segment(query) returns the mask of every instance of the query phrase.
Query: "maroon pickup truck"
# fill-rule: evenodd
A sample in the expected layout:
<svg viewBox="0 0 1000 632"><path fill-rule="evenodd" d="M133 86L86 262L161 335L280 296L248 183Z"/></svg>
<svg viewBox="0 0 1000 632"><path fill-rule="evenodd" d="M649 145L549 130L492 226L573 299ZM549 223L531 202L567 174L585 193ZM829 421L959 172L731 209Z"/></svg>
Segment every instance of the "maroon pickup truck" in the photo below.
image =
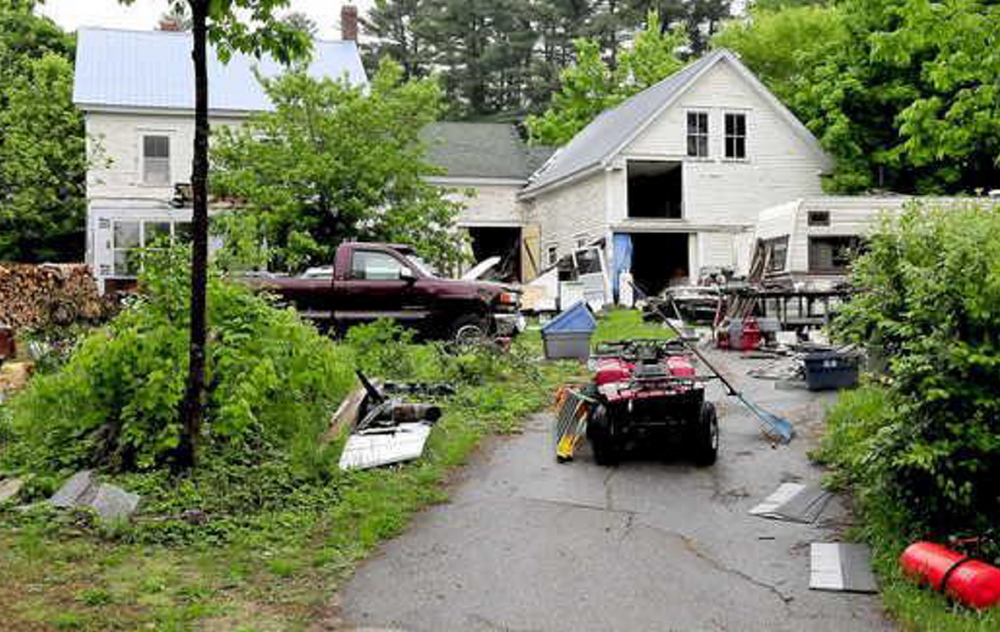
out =
<svg viewBox="0 0 1000 632"><path fill-rule="evenodd" d="M518 310L519 290L499 283L464 281L436 277L408 245L348 242L338 247L332 267L315 269L300 278L277 278L259 279L254 283L279 295L295 306L301 313L322 327L341 332L356 324L386 317L414 327L426 338L469 338L487 335L511 335L516 333L521 318Z"/></svg>

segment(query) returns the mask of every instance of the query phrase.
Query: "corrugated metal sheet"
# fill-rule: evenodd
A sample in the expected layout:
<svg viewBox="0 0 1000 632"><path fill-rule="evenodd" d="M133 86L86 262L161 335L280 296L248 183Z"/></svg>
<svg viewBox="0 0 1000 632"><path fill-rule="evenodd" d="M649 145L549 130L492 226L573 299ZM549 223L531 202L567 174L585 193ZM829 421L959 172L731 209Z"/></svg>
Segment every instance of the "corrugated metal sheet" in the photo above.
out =
<svg viewBox="0 0 1000 632"><path fill-rule="evenodd" d="M146 108L194 110L194 79L191 58L191 37L189 33L81 28L78 33L74 93L74 102L83 109L98 107ZM209 107L213 110L242 111L260 111L270 109L269 100L252 72L255 66L267 77L278 75L284 67L267 56L259 60L249 55L235 54L227 64L222 64L210 48L209 71ZM309 74L316 77L340 78L345 75L355 84L367 83L366 77L355 41L315 41Z"/></svg>
<svg viewBox="0 0 1000 632"><path fill-rule="evenodd" d="M713 64L724 55L724 51L720 50L709 54L656 84L624 101L616 107L605 111L581 131L564 147L557 152L526 189L527 193L536 190L597 165L630 138L639 128L647 123L667 101L688 87L692 80L702 70Z"/></svg>

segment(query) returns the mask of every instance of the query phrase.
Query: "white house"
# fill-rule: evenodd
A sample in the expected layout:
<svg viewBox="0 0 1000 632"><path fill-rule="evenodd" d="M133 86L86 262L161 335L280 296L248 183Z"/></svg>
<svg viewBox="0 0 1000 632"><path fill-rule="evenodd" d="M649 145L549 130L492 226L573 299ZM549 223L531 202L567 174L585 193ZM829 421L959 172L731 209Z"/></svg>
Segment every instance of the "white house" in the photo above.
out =
<svg viewBox="0 0 1000 632"><path fill-rule="evenodd" d="M543 260L551 263L585 243L603 243L614 283L621 271L630 271L640 286L655 292L669 283L689 279L708 267L739 268L739 253L750 251L748 239L762 210L790 200L821 195L821 176L834 165L805 126L729 51L717 50L599 116L548 161L518 196L526 206L526 223L539 226Z"/></svg>
<svg viewBox="0 0 1000 632"><path fill-rule="evenodd" d="M514 125L502 123L458 122L439 122L422 129L421 138L428 146L428 161L444 172L428 178L430 182L456 190L455 197L465 206L457 221L458 227L466 231L470 238L473 261L481 261L493 256L500 256L501 277L525 280L534 278L542 265L537 256L540 236L526 221L525 208L518 200L518 195L528 183L530 176L552 155L552 148L530 147Z"/></svg>
<svg viewBox="0 0 1000 632"><path fill-rule="evenodd" d="M190 183L194 129L194 87L190 33L158 31L133 31L81 28L77 36L74 101L84 116L90 156L95 161L87 176L88 209L86 259L102 289L130 283L135 276L134 259L127 254L164 234L183 240L190 228L191 208L175 202L178 186ZM254 76L254 67L266 77L281 73L282 66L268 57L260 60L236 53L226 65L212 53L209 60L209 110L211 126L238 125L253 113L270 109L269 100ZM309 71L312 76L345 77L359 85L367 81L355 41L315 41Z"/></svg>

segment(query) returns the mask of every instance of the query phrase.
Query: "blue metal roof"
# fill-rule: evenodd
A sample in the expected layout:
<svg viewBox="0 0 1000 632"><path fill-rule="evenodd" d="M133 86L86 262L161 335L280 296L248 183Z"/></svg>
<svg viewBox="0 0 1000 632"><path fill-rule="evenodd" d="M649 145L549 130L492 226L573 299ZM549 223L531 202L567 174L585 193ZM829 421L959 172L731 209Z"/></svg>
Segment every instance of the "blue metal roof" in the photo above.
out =
<svg viewBox="0 0 1000 632"><path fill-rule="evenodd" d="M82 109L106 107L194 110L194 79L191 58L191 33L156 31L131 31L81 27L78 33L73 101ZM220 62L210 46L209 69L209 108L215 111L261 111L270 109L270 102L253 73L254 66L266 77L279 75L285 67L267 56L259 60L250 55L234 54L227 65ZM365 84L367 80L356 44L352 41L314 41L309 73L313 77L341 78L346 75L353 84Z"/></svg>

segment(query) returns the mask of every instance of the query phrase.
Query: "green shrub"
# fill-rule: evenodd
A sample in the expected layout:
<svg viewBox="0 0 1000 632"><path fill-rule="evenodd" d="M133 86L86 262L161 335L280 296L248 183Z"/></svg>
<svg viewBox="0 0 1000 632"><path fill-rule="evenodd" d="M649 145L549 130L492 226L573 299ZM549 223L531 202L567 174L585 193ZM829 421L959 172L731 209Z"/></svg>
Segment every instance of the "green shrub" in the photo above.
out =
<svg viewBox="0 0 1000 632"><path fill-rule="evenodd" d="M1000 392L997 387L1000 382L1000 209L971 206L945 210L912 206L897 221L886 218L853 268L853 281L861 291L833 322L836 334L884 352L889 362L884 396L869 390L846 398L834 412L824 454L843 467L869 493L877 493L883 501L905 508L910 523L926 534L946 534L961 530L984 531L1000 508Z"/></svg>
<svg viewBox="0 0 1000 632"><path fill-rule="evenodd" d="M178 408L183 395L188 363L188 308L189 292L186 251L178 249L147 254L141 285L144 294L106 326L91 333L78 343L70 359L53 373L37 376L11 404L13 430L30 448L33 470L50 470L96 466L115 471L145 470L167 464L179 442ZM210 278L208 308L207 406L202 441L205 450L249 456L262 449L306 447L311 454L329 414L353 383L351 354L331 344L290 309L277 309L267 297L213 274Z"/></svg>

